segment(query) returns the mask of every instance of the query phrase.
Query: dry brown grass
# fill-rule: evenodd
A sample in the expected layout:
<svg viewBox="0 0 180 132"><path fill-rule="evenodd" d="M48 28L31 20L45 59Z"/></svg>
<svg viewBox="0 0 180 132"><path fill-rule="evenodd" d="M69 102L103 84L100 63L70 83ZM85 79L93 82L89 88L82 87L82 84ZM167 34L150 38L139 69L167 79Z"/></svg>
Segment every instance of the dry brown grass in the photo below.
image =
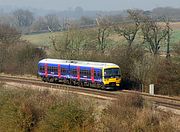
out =
<svg viewBox="0 0 180 132"><path fill-rule="evenodd" d="M104 123L103 131L110 132L108 131L115 132L125 132L123 131L129 132L133 132L131 131L138 132L172 132L178 131L178 121L175 122L175 116L174 116L170 113L159 112L152 108L146 108L143 102L143 98L137 95L133 95L131 96L121 96L118 101L113 103L104 111L103 118L103 125Z"/></svg>
<svg viewBox="0 0 180 132"><path fill-rule="evenodd" d="M170 22L170 27L174 30L180 30L180 22ZM164 26L165 26L165 23L160 22L157 24Z"/></svg>
<svg viewBox="0 0 180 132"><path fill-rule="evenodd" d="M166 113L155 110L146 106L142 97L138 95L127 96L123 96L119 97L118 101L112 103L102 111L102 109L98 111L94 109L98 104L92 103L92 100L85 100L81 98L78 98L78 96L67 93L63 94L52 93L46 90L42 91L22 89L20 90L14 89L3 88L3 84L1 84L0 95L0 131L33 131L37 132L42 131L79 131L87 132L91 131L102 132L114 132L125 131L130 132L134 131L139 132L161 132L165 132L178 131L180 124L179 125L180 118L178 118L174 115L170 113Z"/></svg>
<svg viewBox="0 0 180 132"><path fill-rule="evenodd" d="M69 93L63 94L53 94L47 90L43 91L32 90L24 89L14 89L4 88L2 83L2 85L0 88L0 131L4 132L5 131L23 131L27 132L36 131L81 131L88 131L89 129L93 130L94 120L94 108L91 102L83 100L83 101L75 95Z"/></svg>

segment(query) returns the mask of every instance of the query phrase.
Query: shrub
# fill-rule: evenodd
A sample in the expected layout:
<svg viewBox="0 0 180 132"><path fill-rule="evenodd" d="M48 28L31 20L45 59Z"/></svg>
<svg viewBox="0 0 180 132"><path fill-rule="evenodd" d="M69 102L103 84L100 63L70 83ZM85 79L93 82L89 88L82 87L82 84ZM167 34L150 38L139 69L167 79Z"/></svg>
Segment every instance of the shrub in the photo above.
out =
<svg viewBox="0 0 180 132"><path fill-rule="evenodd" d="M180 65L179 63L175 63L170 60L163 60L161 63L161 68L158 73L158 77L157 84L155 86L155 91L156 89L155 93L158 94L170 95L173 96L173 95L178 96L180 95L180 91L179 89L180 83L179 79L180 81Z"/></svg>
<svg viewBox="0 0 180 132"><path fill-rule="evenodd" d="M90 107L87 109L85 109L84 105L82 108L81 104L82 105L75 97L68 99L65 101L56 102L56 104L52 105L53 106L49 109L48 110L43 120L41 121L40 126L38 129L40 131L77 131L88 130L89 128L93 129L93 125L94 119L93 112ZM71 100L72 99L74 100Z"/></svg>
<svg viewBox="0 0 180 132"><path fill-rule="evenodd" d="M173 117L173 115L168 113L159 112L152 109L147 108L143 105L143 101L142 97L135 95L131 96L121 96L117 102L113 103L107 107L104 112L102 118L102 122L104 126L104 131L110 131L114 132L123 131L135 131L139 132L140 131L144 132L145 131L149 132L154 131L160 132L161 131L174 131L178 130L178 126L177 128L172 122L171 117Z"/></svg>
<svg viewBox="0 0 180 132"><path fill-rule="evenodd" d="M1 88L0 91L0 131L43 131L79 131L93 129L94 121L94 109L93 105L88 105L91 104L88 100L84 101L77 97L70 94L61 94L63 95L56 94L52 94L48 91L24 90L10 89Z"/></svg>
<svg viewBox="0 0 180 132"><path fill-rule="evenodd" d="M8 47L8 49L4 49L4 53L3 56L5 57L1 59L3 59L2 64L0 71L3 72L13 74L32 74L36 75L37 73L37 65L39 60L45 57L46 57L46 55L45 51L30 44L26 42L20 42L17 44L15 44Z"/></svg>

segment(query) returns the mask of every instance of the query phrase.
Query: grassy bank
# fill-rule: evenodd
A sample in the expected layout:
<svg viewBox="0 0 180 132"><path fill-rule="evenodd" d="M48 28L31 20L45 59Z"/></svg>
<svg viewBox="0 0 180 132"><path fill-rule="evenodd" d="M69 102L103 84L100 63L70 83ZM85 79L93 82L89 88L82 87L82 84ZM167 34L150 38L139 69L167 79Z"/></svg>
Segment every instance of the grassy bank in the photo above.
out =
<svg viewBox="0 0 180 132"><path fill-rule="evenodd" d="M46 90L45 91L31 90L26 88L20 89L16 89L13 87L9 88L5 87L1 82L0 85L0 131L31 131L35 132L42 131L80 131L93 131L100 132L105 131L109 132L128 131L168 131L166 132L174 131L178 131L179 121L175 116L169 113L165 113L153 110L147 106L142 97L138 96L121 96L118 101L109 104L105 109L101 110L98 108L99 104L95 103L91 100L81 98L77 96L67 93L66 94L52 93Z"/></svg>

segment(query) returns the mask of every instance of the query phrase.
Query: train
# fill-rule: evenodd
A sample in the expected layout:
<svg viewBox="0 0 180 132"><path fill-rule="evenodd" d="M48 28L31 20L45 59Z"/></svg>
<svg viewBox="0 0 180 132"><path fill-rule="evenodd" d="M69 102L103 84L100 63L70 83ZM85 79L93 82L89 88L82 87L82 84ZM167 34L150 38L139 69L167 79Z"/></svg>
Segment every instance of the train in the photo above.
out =
<svg viewBox="0 0 180 132"><path fill-rule="evenodd" d="M120 87L121 79L121 73L120 68L118 65L111 63L98 62L86 61L72 60L52 59L46 58L48 59L43 59L39 61L38 66L38 74L44 82L52 82L50 83L58 82L78 86L89 87L93 87L101 89L116 89Z"/></svg>

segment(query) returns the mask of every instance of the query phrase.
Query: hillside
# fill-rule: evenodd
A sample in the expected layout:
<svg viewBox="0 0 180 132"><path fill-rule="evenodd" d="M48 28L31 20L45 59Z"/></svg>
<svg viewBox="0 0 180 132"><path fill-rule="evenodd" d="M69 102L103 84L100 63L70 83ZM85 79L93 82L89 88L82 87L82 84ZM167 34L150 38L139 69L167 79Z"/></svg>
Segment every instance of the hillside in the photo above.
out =
<svg viewBox="0 0 180 132"><path fill-rule="evenodd" d="M50 37L55 36L61 35L64 33L62 32L55 32L53 33L42 33L38 34L24 35L22 37L23 40L26 40L32 43L33 44L41 46L46 46L50 45ZM180 41L180 22L173 22L172 24L171 22L171 27L173 31L172 30L172 34L171 41L174 43L176 43ZM115 35L111 35L110 38L111 39L115 40L116 41L120 41L119 36L117 35L113 36Z"/></svg>

